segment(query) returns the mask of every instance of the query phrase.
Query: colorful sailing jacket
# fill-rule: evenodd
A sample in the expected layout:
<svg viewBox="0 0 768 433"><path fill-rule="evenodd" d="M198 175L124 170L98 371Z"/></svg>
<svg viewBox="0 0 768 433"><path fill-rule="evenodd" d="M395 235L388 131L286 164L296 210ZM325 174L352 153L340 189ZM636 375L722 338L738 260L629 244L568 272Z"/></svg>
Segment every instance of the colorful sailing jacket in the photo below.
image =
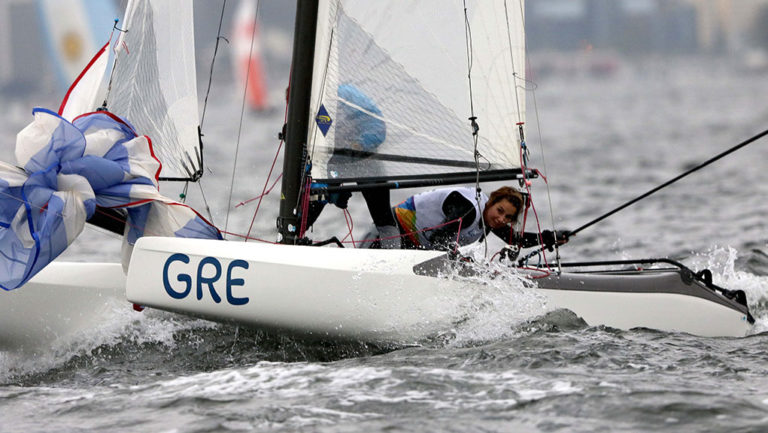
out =
<svg viewBox="0 0 768 433"><path fill-rule="evenodd" d="M482 238L484 234L481 224L482 218L482 212L488 200L487 196L481 193L479 205L475 193L475 188L459 187L432 190L414 195L396 206L393 210L398 223L407 234L407 238L416 248L431 249L444 249L449 245L456 242L460 245L468 245Z"/></svg>

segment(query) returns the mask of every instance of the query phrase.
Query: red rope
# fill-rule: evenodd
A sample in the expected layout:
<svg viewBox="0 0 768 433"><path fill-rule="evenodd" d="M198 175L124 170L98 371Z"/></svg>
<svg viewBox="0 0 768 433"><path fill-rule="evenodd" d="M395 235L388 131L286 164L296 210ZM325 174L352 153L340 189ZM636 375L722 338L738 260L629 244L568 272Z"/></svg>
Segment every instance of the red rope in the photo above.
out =
<svg viewBox="0 0 768 433"><path fill-rule="evenodd" d="M299 234L299 238L303 238L305 234L307 227L307 220L309 208L311 179L308 175L302 192L301 203L301 218Z"/></svg>
<svg viewBox="0 0 768 433"><path fill-rule="evenodd" d="M278 242L270 241L258 238L240 234L230 232L222 231L223 234L240 238L247 240L251 240L266 243L272 244L276 245L279 244Z"/></svg>
<svg viewBox="0 0 768 433"><path fill-rule="evenodd" d="M458 252L459 242L462 226L463 220L460 216L460 218L458 218L459 226L458 228L456 240L453 253L457 253Z"/></svg>
<svg viewBox="0 0 768 433"><path fill-rule="evenodd" d="M521 170L523 178L523 185L529 197L530 207L533 211L534 215L539 243L543 245L541 225L533 200L533 195L530 188L531 183L526 176L526 168L523 164L524 159L522 146L519 147L519 155L521 163ZM551 271L546 255L546 254L542 248L541 252L546 268ZM528 213L526 208L522 232L524 233ZM547 180L539 170L535 170L536 173L541 176L546 184Z"/></svg>
<svg viewBox="0 0 768 433"><path fill-rule="evenodd" d="M257 215L264 197L269 192L266 192L268 184L272 174L278 158L283 147L284 139L281 139L277 150L274 157L266 180L262 192L262 194L258 197L259 201L255 210L246 237L245 235L246 242L249 238ZM288 110L287 101L284 116L284 123L287 122L287 114ZM275 184L268 190L271 192L277 182L277 178ZM282 176L282 172L278 178L278 179ZM286 100L287 98L287 92L286 93Z"/></svg>
<svg viewBox="0 0 768 433"><path fill-rule="evenodd" d="M529 278L534 279L539 279L544 278L552 274L551 269L547 268L547 269L536 268L526 267L521 267L518 269L523 269L528 271L537 272L541 273L543 275L535 276L529 276Z"/></svg>
<svg viewBox="0 0 768 433"><path fill-rule="evenodd" d="M260 199L270 194L276 185L278 181L282 178L282 172L281 174L277 176L276 180L275 180L270 188L264 193L258 196L241 202L236 205L235 208L240 207L250 203L255 200Z"/></svg>
<svg viewBox="0 0 768 433"><path fill-rule="evenodd" d="M458 221L461 225L461 218L459 218L435 226L422 229L417 231L407 232L403 234L393 236L385 237L380 237L368 239L353 241L351 242L362 243L367 243L372 242L378 240L401 238L408 236L412 234L419 233L436 229L453 223ZM343 243L351 243L349 242L340 241Z"/></svg>
<svg viewBox="0 0 768 433"><path fill-rule="evenodd" d="M343 210L348 230L348 233L341 242L345 242L347 238L350 238L353 245L356 249L357 245L353 235L353 231L354 225L352 217L347 208Z"/></svg>

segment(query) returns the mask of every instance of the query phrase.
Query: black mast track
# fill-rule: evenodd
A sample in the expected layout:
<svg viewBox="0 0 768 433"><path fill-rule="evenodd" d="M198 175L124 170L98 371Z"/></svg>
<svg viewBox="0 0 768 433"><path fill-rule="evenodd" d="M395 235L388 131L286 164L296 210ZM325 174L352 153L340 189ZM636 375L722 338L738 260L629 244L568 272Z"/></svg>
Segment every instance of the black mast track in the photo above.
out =
<svg viewBox="0 0 768 433"><path fill-rule="evenodd" d="M411 175L382 177L347 178L342 180L336 179L313 179L314 182L309 193L316 194L331 193L345 191L358 191L383 188L392 189L401 189L471 183L475 183L478 177L477 172L471 172ZM529 179L538 177L537 171L527 169L524 176L521 169L505 169L503 170L489 170L480 172L479 177L481 182L486 182Z"/></svg>
<svg viewBox="0 0 768 433"><path fill-rule="evenodd" d="M302 175L305 166L306 150L313 69L318 5L317 0L298 0L297 4L288 105L281 197L277 227L281 237L281 244L295 244L298 239L298 226L299 220L296 209L299 199Z"/></svg>

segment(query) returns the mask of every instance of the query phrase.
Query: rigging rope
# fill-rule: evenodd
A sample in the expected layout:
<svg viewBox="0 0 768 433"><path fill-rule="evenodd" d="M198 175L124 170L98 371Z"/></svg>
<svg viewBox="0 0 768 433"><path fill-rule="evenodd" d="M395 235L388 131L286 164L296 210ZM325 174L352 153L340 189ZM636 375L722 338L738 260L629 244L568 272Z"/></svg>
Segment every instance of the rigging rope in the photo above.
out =
<svg viewBox="0 0 768 433"><path fill-rule="evenodd" d="M635 198L627 202L591 221L577 228L570 233L570 236L573 236L579 232L599 222L641 200L676 182L685 177L744 147L765 136L768 135L768 130L765 130L709 159L679 175Z"/></svg>
<svg viewBox="0 0 768 433"><path fill-rule="evenodd" d="M546 173L546 159L544 155L544 148L541 130L541 125L535 91L537 87L535 83L525 77L521 77L514 71L515 80L521 79L524 84L523 89L528 92L528 83L531 83L531 93L533 98L539 141L539 145L544 173ZM521 147L520 161L523 168L527 166L528 150L523 133L523 123L521 118L519 124ZM534 212L539 236L541 243L541 224L534 205L530 188L530 182L526 177L526 170L523 170L523 183L531 199L531 206ZM547 194L551 227L555 230L554 213L551 196L551 189L545 175L541 175L545 183ZM507 18L507 27L510 50L511 54L511 38L509 30L509 23L507 1L505 0L504 4L505 14ZM558 268L560 263L560 256L558 246L555 245L555 257ZM520 16L524 17L524 8L522 2L518 0L518 5L520 9ZM525 21L523 18L520 23L525 35ZM526 43L524 50L525 54L525 58L528 58L528 48ZM521 116L521 111L518 101L518 115ZM546 262L546 255L544 255L545 264L549 265ZM517 90L514 96L518 97ZM514 69L514 60L512 63Z"/></svg>
<svg viewBox="0 0 768 433"><path fill-rule="evenodd" d="M349 233L338 243L351 243L355 248L359 244L371 243L378 240L384 240L409 237L416 234L438 229L458 222L460 228L463 221L462 217L433 226L392 236L382 237L381 236L373 238L360 240L355 240L352 236L352 232L354 227L352 218L347 208L343 210ZM456 240L456 244L458 244L461 228L459 229ZM346 239L351 237L351 241L346 241ZM314 243L316 244L326 242L324 241Z"/></svg>
<svg viewBox="0 0 768 433"><path fill-rule="evenodd" d="M350 238L353 248L357 248L357 244L360 241L355 241L353 234L354 224L352 217L347 208L346 207L343 211L348 230L348 234L341 240L342 243L346 241L347 238Z"/></svg>
<svg viewBox="0 0 768 433"><path fill-rule="evenodd" d="M505 0L504 3L505 21L506 27L508 48L509 48L510 61L512 68L514 83L514 95L516 104L516 108L518 120L518 124L522 124L524 121L522 116L520 99L517 87L517 80L519 79L519 75L515 68L515 59L513 54L509 15L507 5L507 1ZM523 30L524 35L524 18L521 23ZM523 13L521 9L521 18ZM522 135L522 128L520 128L521 132Z"/></svg>
<svg viewBox="0 0 768 433"><path fill-rule="evenodd" d="M722 152L692 168L646 192L602 215L577 228L569 233L569 238L589 227L640 201L646 198L664 188L705 167L742 148L768 135L768 129L761 132ZM526 260L544 249L543 247L519 260L518 264L522 265Z"/></svg>
<svg viewBox="0 0 768 433"><path fill-rule="evenodd" d="M239 120L235 152L235 156L233 159L233 163L232 174L230 182L229 193L227 201L227 209L224 228L226 231L228 228L228 222L231 211L231 207L229 205L231 202L234 189L234 183L236 175L237 162L239 151L240 141L242 137L242 132L243 122L246 104L246 98L248 86L250 80L246 78L242 98L240 116ZM253 49L257 28L255 21L252 30L249 53L249 60L247 64L246 77L250 76L250 70L253 59ZM254 21L258 19L260 6L260 2L257 2ZM246 242L250 233L250 229L246 237Z"/></svg>
<svg viewBox="0 0 768 433"><path fill-rule="evenodd" d="M197 183L198 185L203 202L210 221L213 223L213 217L211 209L206 197L202 184L202 179L198 179ZM184 192L184 196L181 203L184 203L186 198L186 191L187 189L185 184ZM188 182L184 183L188 185Z"/></svg>
<svg viewBox="0 0 768 433"><path fill-rule="evenodd" d="M220 40L223 39L228 42L230 42L227 39L222 37L221 34L224 13L226 6L226 0L224 0L222 4L220 19L218 27L216 42L210 68L208 84L206 94L204 101L200 124L201 130L204 123L205 118L208 99L211 90L213 73L214 72L215 58L216 60Z"/></svg>
<svg viewBox="0 0 768 433"><path fill-rule="evenodd" d="M250 238L250 234L253 228L254 223L264 197L270 193L280 178L282 178L282 173L277 177L274 184L267 191L267 186L271 177L285 140L285 126L287 122L288 106L288 94L292 77L289 75L289 84L286 93L286 105L284 115L283 131L278 134L280 141L274 157L267 177L264 184L261 195L257 197L259 201L255 210L246 236L246 240ZM251 201L254 199L252 199L240 204L244 204Z"/></svg>
<svg viewBox="0 0 768 433"><path fill-rule="evenodd" d="M546 159L544 153L544 142L541 130L541 125L535 91L536 87L534 83L532 93L537 126L536 127L539 140L539 145L541 156L543 173L537 171L540 177L544 180L546 189L549 208L550 222L551 226L555 231L555 225L554 208L552 204L551 192L551 188L546 176L547 171L546 164ZM555 261L558 268L560 268L561 259L560 254L559 247L556 243L555 248Z"/></svg>
<svg viewBox="0 0 768 433"><path fill-rule="evenodd" d="M114 74L118 58L117 51L117 42L121 38L118 36L115 47L113 47L113 51L115 54L112 64L112 68L110 72L105 99L102 106L105 108L107 107L107 101L111 92ZM128 31L117 27L119 20L115 18L114 22L113 29L107 44L111 44L112 38L116 29L119 32L124 33ZM123 40L124 47L127 53L129 51Z"/></svg>
<svg viewBox="0 0 768 433"><path fill-rule="evenodd" d="M480 179L480 154L478 150L479 128L474 110L474 102L471 72L472 74L473 59L472 54L473 50L471 29L469 21L466 0L463 1L464 9L465 37L467 56L467 73L470 109L470 116L469 118L472 131L473 141L473 152L476 176L475 181L475 198L477 207L481 212L479 224L482 232L485 233L485 222L482 213ZM486 236L482 238L485 250L483 255L487 255L488 249ZM457 236L460 236L460 224Z"/></svg>
<svg viewBox="0 0 768 433"><path fill-rule="evenodd" d="M224 13L226 6L226 0L224 0L222 5L219 24L218 26L216 42L214 52L211 61L208 84L204 100L198 132L201 138L204 134L202 133L208 101L211 89L215 62L217 55L220 39L226 39L221 36L222 26ZM203 189L201 180L198 178L198 185L210 222L214 221L212 212L209 205ZM185 201L188 188L189 180L185 184L181 198L183 203ZM202 164L202 138L200 144L200 152L201 170L203 169Z"/></svg>
<svg viewBox="0 0 768 433"><path fill-rule="evenodd" d="M235 206L235 208L243 206L252 202L260 199L270 194L276 185L278 181L282 178L282 173L276 177L275 180L269 188L269 189L263 192L260 195L247 200L242 201ZM273 168L275 162L273 159ZM279 156L279 148L277 153ZM279 147L283 145L281 144ZM264 185L268 184L268 182Z"/></svg>
<svg viewBox="0 0 768 433"><path fill-rule="evenodd" d="M274 157L267 177L265 181L262 193L258 198L258 203L253 215L246 237L248 239L252 230L257 215L264 197L271 192L275 185L278 180L282 177L282 172L275 181L271 188L267 192L267 186L268 184L281 151L284 143L284 135L281 135L281 139L277 150ZM287 121L287 105L284 116L284 122Z"/></svg>
<svg viewBox="0 0 768 433"><path fill-rule="evenodd" d="M537 212L533 204L529 181L526 176L526 171L528 156L528 149L525 141L523 111L522 113L519 88L526 92L528 80L520 76L515 67L515 58L513 46L508 6L506 0L504 0L504 14L505 20L508 52L512 69L514 96L516 106L517 122L520 146L519 147L519 157L523 178L520 185L525 187L529 199L528 203L533 210L541 242L541 226ZM466 0L464 0L465 35L467 47L468 77L471 115L470 119L472 126L474 141L474 149L476 168L476 197L478 208L480 208L479 163L480 154L477 149L479 128L476 122L473 103L471 72L472 68L472 44L471 31L466 4ZM517 1L520 8L520 17L524 17L524 9L521 2ZM487 255L487 237L483 236L483 241L485 248L485 255ZM485 222L483 217L480 222L481 229L485 232ZM525 30L524 19L520 19L523 30L523 35ZM518 80L522 80L524 84L521 88L518 84ZM524 219L527 220L527 211ZM551 208L551 197L550 199L550 210Z"/></svg>
<svg viewBox="0 0 768 433"><path fill-rule="evenodd" d="M302 222L299 228L299 238L303 238L306 230L307 212L310 199L310 187L312 183L312 161L314 154L318 130L317 128L312 128L312 136L307 138L304 150L304 154L303 161L305 165L299 184L302 185L294 209L298 209L301 204L306 204L307 208L302 210ZM316 101L315 110L322 105L323 95L328 77L331 53L335 37L335 28L332 28L329 37L327 55L325 61L322 77L319 88L323 90L318 92ZM339 10L336 10L335 14L339 14ZM314 112L310 106L310 112Z"/></svg>

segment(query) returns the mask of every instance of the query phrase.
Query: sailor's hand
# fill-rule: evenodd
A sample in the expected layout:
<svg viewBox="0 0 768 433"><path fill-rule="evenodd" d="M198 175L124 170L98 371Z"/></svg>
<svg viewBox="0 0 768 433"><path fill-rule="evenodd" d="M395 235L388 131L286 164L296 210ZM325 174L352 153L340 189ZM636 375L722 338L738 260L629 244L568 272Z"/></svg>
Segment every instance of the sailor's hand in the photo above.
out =
<svg viewBox="0 0 768 433"><path fill-rule="evenodd" d="M544 248L551 252L554 248L555 245L562 245L568 242L571 232L567 230L560 230L556 231L557 235L556 237L554 231L549 230L545 230L541 232L542 239Z"/></svg>
<svg viewBox="0 0 768 433"><path fill-rule="evenodd" d="M337 207L341 209L346 209L348 206L348 202L351 196L351 192L347 191L340 191L342 192L333 193L329 194L328 202L332 203Z"/></svg>

